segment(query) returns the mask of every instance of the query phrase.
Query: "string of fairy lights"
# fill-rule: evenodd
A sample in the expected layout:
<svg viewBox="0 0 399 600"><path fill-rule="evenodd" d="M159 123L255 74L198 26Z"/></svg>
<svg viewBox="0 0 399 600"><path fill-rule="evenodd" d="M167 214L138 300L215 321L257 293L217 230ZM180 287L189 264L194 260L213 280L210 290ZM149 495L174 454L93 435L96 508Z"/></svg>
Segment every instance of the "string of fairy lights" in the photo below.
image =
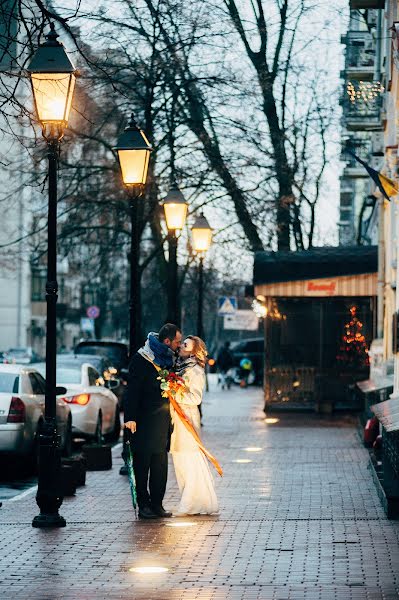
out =
<svg viewBox="0 0 399 600"><path fill-rule="evenodd" d="M378 81L359 81L355 83L348 81L347 84L347 92L349 99L352 104L361 103L369 104L374 102L385 90L384 86Z"/></svg>

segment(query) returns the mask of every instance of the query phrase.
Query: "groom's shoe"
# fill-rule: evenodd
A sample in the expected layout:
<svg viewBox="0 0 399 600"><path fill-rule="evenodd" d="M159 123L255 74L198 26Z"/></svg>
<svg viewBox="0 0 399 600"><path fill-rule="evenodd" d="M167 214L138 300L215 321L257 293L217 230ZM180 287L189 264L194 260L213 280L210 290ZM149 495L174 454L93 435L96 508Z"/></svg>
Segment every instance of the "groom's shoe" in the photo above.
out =
<svg viewBox="0 0 399 600"><path fill-rule="evenodd" d="M172 517L172 512L169 512L164 509L162 505L160 506L152 506L152 511L159 517L164 518L168 518Z"/></svg>
<svg viewBox="0 0 399 600"><path fill-rule="evenodd" d="M144 506L140 508L139 509L138 515L140 519L156 519L160 516L152 510L150 506Z"/></svg>

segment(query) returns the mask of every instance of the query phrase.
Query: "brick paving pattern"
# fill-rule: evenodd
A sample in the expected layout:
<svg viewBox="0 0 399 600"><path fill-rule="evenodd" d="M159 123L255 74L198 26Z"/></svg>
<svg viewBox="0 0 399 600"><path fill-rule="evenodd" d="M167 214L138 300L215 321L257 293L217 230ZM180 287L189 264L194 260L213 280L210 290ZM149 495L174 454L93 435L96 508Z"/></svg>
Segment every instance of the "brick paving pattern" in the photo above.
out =
<svg viewBox="0 0 399 600"><path fill-rule="evenodd" d="M61 510L68 523L65 529L46 531L33 529L30 522L37 511L33 494L12 502L5 502L0 510L0 599L15 600L117 600L257 600L392 600L399 597L399 523L386 520L368 466L368 454L359 441L355 418L323 418L312 415L280 415L277 424L265 424L262 408L262 395L260 389L217 391L214 381L204 403L204 439L223 465L226 476L216 481L221 511L217 517L195 517L149 522L135 521L126 478L119 476L120 450L114 451L114 469L107 472L88 473L86 488L78 488L76 496L65 500ZM163 566L169 569L168 573L147 575L131 573L128 568L148 565ZM171 468L165 507L177 506L178 492ZM173 528L168 523L189 520L194 526ZM262 448L257 452L246 452L247 446ZM237 459L249 459L251 463L236 463Z"/></svg>

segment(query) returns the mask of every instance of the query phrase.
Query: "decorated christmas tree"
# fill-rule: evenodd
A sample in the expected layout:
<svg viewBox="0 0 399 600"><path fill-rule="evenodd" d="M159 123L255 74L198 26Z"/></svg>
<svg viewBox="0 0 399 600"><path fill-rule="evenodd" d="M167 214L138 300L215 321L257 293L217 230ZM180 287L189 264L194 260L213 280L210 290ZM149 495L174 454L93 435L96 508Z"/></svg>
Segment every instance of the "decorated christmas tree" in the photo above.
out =
<svg viewBox="0 0 399 600"><path fill-rule="evenodd" d="M350 320L344 325L345 331L341 338L341 343L338 354L336 358L339 365L345 370L355 371L363 369L369 366L369 359L368 350L365 337L362 331L363 327L363 323L356 317L357 309L356 305L350 308Z"/></svg>

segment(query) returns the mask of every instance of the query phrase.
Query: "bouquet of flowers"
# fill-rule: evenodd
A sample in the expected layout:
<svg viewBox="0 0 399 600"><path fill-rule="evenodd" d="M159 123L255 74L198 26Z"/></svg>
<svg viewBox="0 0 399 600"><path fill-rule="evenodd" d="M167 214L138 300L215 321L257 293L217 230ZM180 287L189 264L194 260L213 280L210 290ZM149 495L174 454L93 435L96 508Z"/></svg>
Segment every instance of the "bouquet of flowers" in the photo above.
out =
<svg viewBox="0 0 399 600"><path fill-rule="evenodd" d="M174 399L177 395L186 391L186 386L183 378L173 372L164 369L159 371L159 375L157 379L160 380L160 387L162 391L162 397L166 398L170 398L172 395Z"/></svg>

